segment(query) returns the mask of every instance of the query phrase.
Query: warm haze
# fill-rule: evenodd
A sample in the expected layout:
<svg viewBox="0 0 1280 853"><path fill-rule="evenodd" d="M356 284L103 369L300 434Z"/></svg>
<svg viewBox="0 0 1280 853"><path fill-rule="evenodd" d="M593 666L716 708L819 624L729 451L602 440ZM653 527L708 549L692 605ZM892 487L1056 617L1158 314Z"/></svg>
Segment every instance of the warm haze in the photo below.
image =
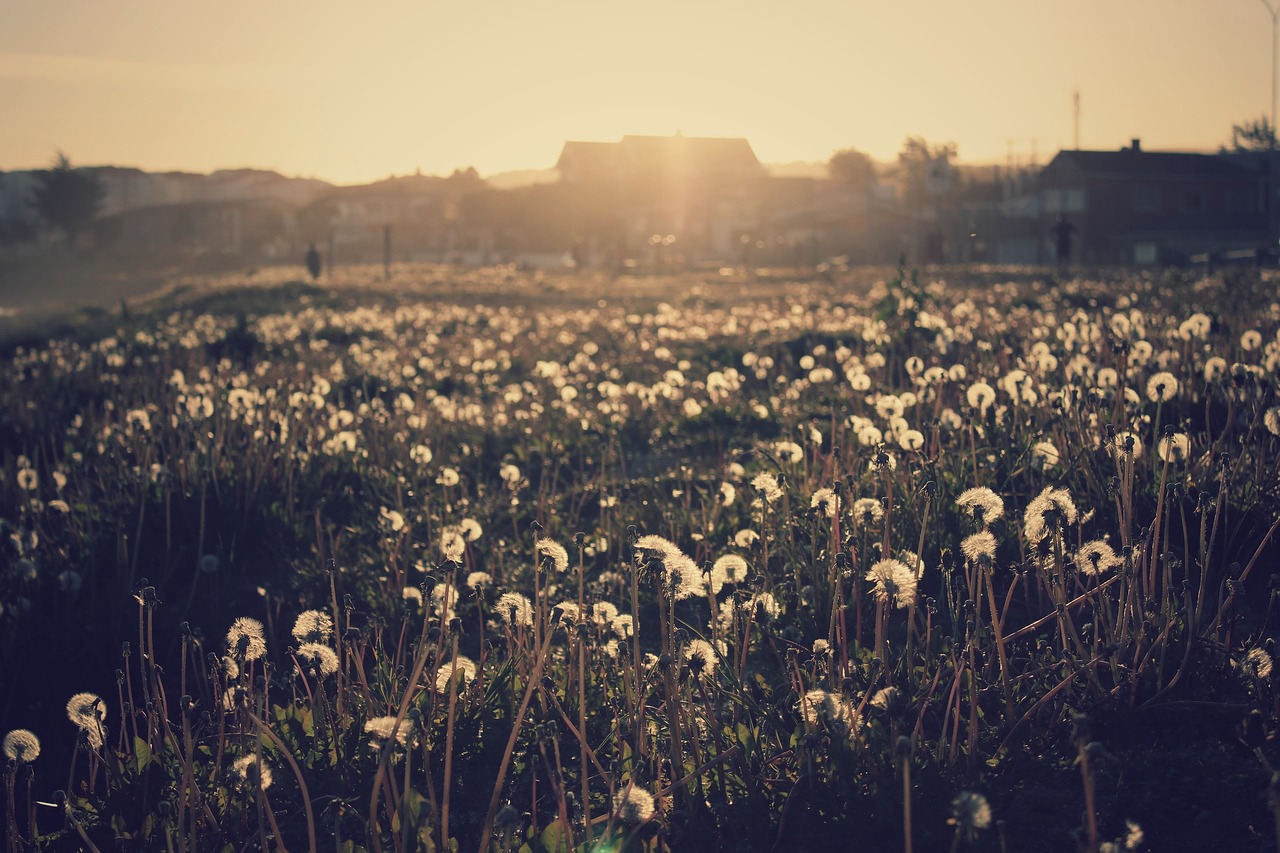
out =
<svg viewBox="0 0 1280 853"><path fill-rule="evenodd" d="M628 4L559 0L535 4L505 0L350 3L234 0L216 4L180 4L162 0L19 0L6 6L0 40L0 169L45 167L60 148L77 163L198 171L252 165L349 184L416 170L437 174L473 164L482 174L552 166L565 139L615 140L628 133L747 137L763 162L824 161L835 149L853 146L890 160L908 134L957 143L962 161L1002 161L1011 148L1024 159L1038 150L1040 163L1073 142L1072 92L1081 91L1080 142L1085 147L1112 148L1140 136L1148 149L1212 149L1229 138L1231 125L1270 112L1271 18L1259 0L1083 0L1074 2L801 0L787 4L716 0Z"/></svg>

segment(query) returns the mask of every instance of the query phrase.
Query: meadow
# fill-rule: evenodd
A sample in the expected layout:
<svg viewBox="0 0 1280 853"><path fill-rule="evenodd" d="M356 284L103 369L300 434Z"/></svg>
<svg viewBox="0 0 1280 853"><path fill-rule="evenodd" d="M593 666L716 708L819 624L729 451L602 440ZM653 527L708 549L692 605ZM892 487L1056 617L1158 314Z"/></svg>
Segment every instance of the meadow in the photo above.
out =
<svg viewBox="0 0 1280 853"><path fill-rule="evenodd" d="M812 850L961 851L1276 850L1280 827L1280 696L1273 675L1280 567L1280 306L1273 272L1048 275L1031 271L971 270L766 281L731 275L612 278L419 267L380 283L372 270L315 287L278 272L182 286L153 298L9 335L0 374L0 730L4 733L7 850L340 851Z"/></svg>

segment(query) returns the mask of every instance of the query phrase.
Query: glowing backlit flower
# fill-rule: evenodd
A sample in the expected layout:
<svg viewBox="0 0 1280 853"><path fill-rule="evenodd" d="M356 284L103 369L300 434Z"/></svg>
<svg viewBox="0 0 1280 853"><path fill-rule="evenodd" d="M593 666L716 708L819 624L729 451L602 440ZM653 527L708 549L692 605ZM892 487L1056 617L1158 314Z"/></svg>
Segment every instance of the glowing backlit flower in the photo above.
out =
<svg viewBox="0 0 1280 853"><path fill-rule="evenodd" d="M7 758L19 764L30 763L38 758L40 751L40 741L31 731L24 729L17 729L9 732L3 740L3 752Z"/></svg>
<svg viewBox="0 0 1280 853"><path fill-rule="evenodd" d="M569 559L568 554L564 547L549 538L538 538L536 548L541 563L548 564L558 573L564 573L569 568Z"/></svg>
<svg viewBox="0 0 1280 853"><path fill-rule="evenodd" d="M811 498L811 508L820 511L829 517L833 518L838 514L840 507L840 498L831 488L823 487L815 491Z"/></svg>
<svg viewBox="0 0 1280 853"><path fill-rule="evenodd" d="M1166 402L1172 399L1178 392L1178 380L1170 373L1162 371L1154 374L1147 380L1146 391L1147 398L1153 402Z"/></svg>
<svg viewBox="0 0 1280 853"><path fill-rule="evenodd" d="M983 530L964 539L961 544L961 550L967 560L973 563L978 563L984 560L989 564L994 563L997 545L994 535L987 530Z"/></svg>
<svg viewBox="0 0 1280 853"><path fill-rule="evenodd" d="M614 812L618 819L624 823L633 824L645 822L653 816L655 809L655 802L651 793L636 785L632 784L615 793L613 800Z"/></svg>
<svg viewBox="0 0 1280 853"><path fill-rule="evenodd" d="M985 527L994 521L1002 517L1004 513L1004 503L1002 498L989 488L985 487L974 487L966 490L959 495L956 502L958 506L969 511L977 522Z"/></svg>
<svg viewBox="0 0 1280 853"><path fill-rule="evenodd" d="M533 621L533 611L531 601L525 596L516 592L507 592L500 596L495 605L495 611L507 626L531 626Z"/></svg>
<svg viewBox="0 0 1280 853"><path fill-rule="evenodd" d="M1190 437L1185 433L1175 433L1174 435L1162 437L1157 444L1157 453L1162 462L1174 464L1180 464L1186 462L1190 454Z"/></svg>
<svg viewBox="0 0 1280 853"><path fill-rule="evenodd" d="M1024 535L1029 542L1038 543L1050 532L1068 524L1074 524L1079 514L1067 490L1045 487L1041 494L1029 503L1024 513Z"/></svg>
<svg viewBox="0 0 1280 853"><path fill-rule="evenodd" d="M454 659L441 664L436 673L435 687L438 692L445 693L449 690L451 679L461 679L463 688L476 678L477 672L477 667L474 661L467 657L460 655Z"/></svg>
<svg viewBox="0 0 1280 853"><path fill-rule="evenodd" d="M866 575L866 580L874 584L872 590L878 601L891 604L899 608L907 607L915 601L917 586L917 573L900 560L892 559L883 559L873 564Z"/></svg>
<svg viewBox="0 0 1280 853"><path fill-rule="evenodd" d="M761 496L766 503L772 503L784 496L775 476L767 473L762 473L755 476L751 482L752 489Z"/></svg>
<svg viewBox="0 0 1280 853"><path fill-rule="evenodd" d="M239 659L247 662L262 658L266 653L266 648L263 624L257 620L247 617L238 617L233 623L228 631L226 638L227 645L232 655Z"/></svg>
<svg viewBox="0 0 1280 853"><path fill-rule="evenodd" d="M1109 544L1101 540L1095 540L1084 544L1077 553L1074 560L1076 567L1084 576L1096 576L1109 569L1119 566L1121 562Z"/></svg>
<svg viewBox="0 0 1280 853"><path fill-rule="evenodd" d="M102 746L106 733L105 722L107 714L106 705L100 697L92 693L85 692L73 695L67 704L66 709L69 720L85 732L88 742L94 750Z"/></svg>
<svg viewBox="0 0 1280 853"><path fill-rule="evenodd" d="M292 635L298 643L327 643L332 641L333 631L333 625L331 617L327 614L318 610L308 610L299 614L292 629Z"/></svg>
<svg viewBox="0 0 1280 853"><path fill-rule="evenodd" d="M304 674L313 674L318 671L321 678L333 676L339 668L339 660L335 651L327 645L313 642L302 644L295 652Z"/></svg>
<svg viewBox="0 0 1280 853"><path fill-rule="evenodd" d="M238 781L247 788L266 790L272 783L273 779L271 769L260 762L255 754L247 754L236 759L231 766Z"/></svg>

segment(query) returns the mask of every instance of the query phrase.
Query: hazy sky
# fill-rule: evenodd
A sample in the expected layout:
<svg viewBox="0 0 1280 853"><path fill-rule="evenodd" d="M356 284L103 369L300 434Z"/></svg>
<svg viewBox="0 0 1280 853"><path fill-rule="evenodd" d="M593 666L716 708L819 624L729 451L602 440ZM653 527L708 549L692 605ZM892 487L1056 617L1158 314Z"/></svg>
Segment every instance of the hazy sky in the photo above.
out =
<svg viewBox="0 0 1280 853"><path fill-rule="evenodd" d="M1146 148L1213 149L1229 137L1231 124L1270 113L1271 19L1261 0L787 0L655 0L627 3L610 0L308 0L5 0L0 27L0 169L45 166L60 148L76 163L132 165L151 170L257 166L349 184L412 171L443 173L472 164L482 173L553 166L565 139L615 140L627 133L744 136L763 161L826 160L835 149L852 146L891 160L908 134L957 143L961 161L1004 161L1009 144L1025 160L1035 147L1042 163L1072 141L1072 91L1081 92L1081 145L1086 148L1116 148L1138 135Z"/></svg>

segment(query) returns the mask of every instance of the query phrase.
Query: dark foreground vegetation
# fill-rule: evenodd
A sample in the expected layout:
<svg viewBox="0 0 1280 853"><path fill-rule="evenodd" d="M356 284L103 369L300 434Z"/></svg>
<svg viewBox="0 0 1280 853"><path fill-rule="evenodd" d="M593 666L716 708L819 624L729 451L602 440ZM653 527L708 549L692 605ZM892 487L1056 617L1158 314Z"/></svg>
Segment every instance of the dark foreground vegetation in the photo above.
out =
<svg viewBox="0 0 1280 853"><path fill-rule="evenodd" d="M423 274L402 287L322 289L300 284L193 291L11 340L0 373L0 694L9 850L906 850L1274 850L1280 815L1274 646L1280 494L1280 312L1274 279L1115 275L1061 279L969 272L941 281L908 274L872 285L671 279L614 284L503 271Z"/></svg>

